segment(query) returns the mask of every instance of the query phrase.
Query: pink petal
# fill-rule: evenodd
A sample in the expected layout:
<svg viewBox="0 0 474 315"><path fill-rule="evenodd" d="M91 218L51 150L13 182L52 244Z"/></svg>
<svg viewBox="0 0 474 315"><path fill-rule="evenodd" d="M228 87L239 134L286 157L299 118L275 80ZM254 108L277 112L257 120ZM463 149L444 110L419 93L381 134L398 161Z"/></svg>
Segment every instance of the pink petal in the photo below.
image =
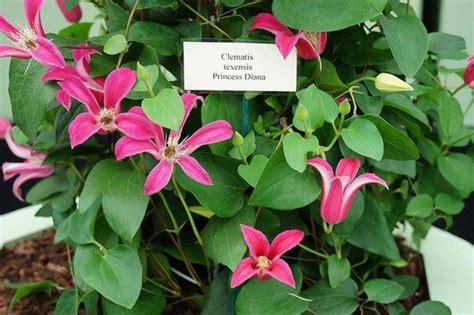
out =
<svg viewBox="0 0 474 315"><path fill-rule="evenodd" d="M318 58L319 53L318 52L315 48L312 42L308 39L304 33L300 33L301 35L296 45L297 50L300 57L306 60L312 60Z"/></svg>
<svg viewBox="0 0 474 315"><path fill-rule="evenodd" d="M74 68L70 66L65 66L67 67L62 67L60 68L56 67L52 67L48 69L41 79L44 81L63 81L71 77L72 76L77 76L78 74L75 68Z"/></svg>
<svg viewBox="0 0 474 315"><path fill-rule="evenodd" d="M59 90L56 94L56 99L58 103L62 106L68 111L70 110L71 104L71 99L69 95L64 91L63 90Z"/></svg>
<svg viewBox="0 0 474 315"><path fill-rule="evenodd" d="M81 9L79 5L74 6L71 10L67 10L66 6L65 5L65 0L56 0L57 4L59 7L62 13L68 22L74 23L78 22L81 18L82 17L82 13Z"/></svg>
<svg viewBox="0 0 474 315"><path fill-rule="evenodd" d="M29 25L31 29L35 30L36 34L42 37L45 37L45 33L41 23L40 12L41 9L45 3L45 0L24 0L24 4L25 14L28 24Z"/></svg>
<svg viewBox="0 0 474 315"><path fill-rule="evenodd" d="M173 171L173 164L163 159L151 172L148 176L145 185L145 195L153 195L161 191L169 182L171 178Z"/></svg>
<svg viewBox="0 0 474 315"><path fill-rule="evenodd" d="M31 172L22 174L14 181L13 188L13 192L16 197L21 201L25 201L24 200L22 196L21 186L26 182L33 179L38 179L45 178L51 176L54 172L54 168L51 166L44 166L42 170L39 170L35 172Z"/></svg>
<svg viewBox="0 0 474 315"><path fill-rule="evenodd" d="M266 13L261 13L256 16L256 17L253 23L249 29L249 31L255 30L256 29L260 29L265 30L272 33L276 35L277 34L283 32L291 34L291 31L284 25L277 20L272 14Z"/></svg>
<svg viewBox="0 0 474 315"><path fill-rule="evenodd" d="M246 281L257 274L259 270L254 268L255 262L253 258L249 257L240 261L233 274L231 280L231 288L234 288L239 286Z"/></svg>
<svg viewBox="0 0 474 315"><path fill-rule="evenodd" d="M197 160L192 157L187 155L182 155L177 161L177 163L181 168L187 176L199 183L207 186L212 185L212 181L209 175L205 169L201 166Z"/></svg>
<svg viewBox="0 0 474 315"><path fill-rule="evenodd" d="M255 259L259 256L268 256L270 249L270 245L266 237L263 233L256 229L252 227L245 225L241 224L241 230L243 234L245 241L249 248L249 252L251 256Z"/></svg>
<svg viewBox="0 0 474 315"><path fill-rule="evenodd" d="M128 112L120 114L116 117L115 122L119 130L127 136L139 140L145 140L154 138L155 134L151 122L146 118L136 114Z"/></svg>
<svg viewBox="0 0 474 315"><path fill-rule="evenodd" d="M80 44L76 48L72 50L72 54L74 61L78 62L83 59L85 59L88 61L90 60L90 56L96 54L97 50L93 48L88 47L87 44ZM61 0L56 0L59 1Z"/></svg>
<svg viewBox="0 0 474 315"><path fill-rule="evenodd" d="M182 131L187 120L190 114L190 113L196 104L199 99L202 103L204 99L200 96L196 95L192 93L186 93L181 96L182 102L183 100L184 110L184 116L178 131L170 131L170 137L174 139L179 139L181 136Z"/></svg>
<svg viewBox="0 0 474 315"><path fill-rule="evenodd" d="M303 35L303 33L300 33L296 35L294 35L291 33L278 33L275 39L275 43L283 57L286 59L290 54L295 47L297 43Z"/></svg>
<svg viewBox="0 0 474 315"><path fill-rule="evenodd" d="M10 23L4 17L0 15L0 32L1 32L10 39L13 40L15 40L15 36L18 32L18 29Z"/></svg>
<svg viewBox="0 0 474 315"><path fill-rule="evenodd" d="M342 222L346 217L342 214L343 192L343 181L337 177L333 179L333 180L330 186L328 195L325 203L321 203L321 215L324 220L325 221L331 224L336 224Z"/></svg>
<svg viewBox="0 0 474 315"><path fill-rule="evenodd" d="M68 131L72 149L86 141L95 134L101 129L97 121L95 116L89 113L83 113L79 114L69 126Z"/></svg>
<svg viewBox="0 0 474 315"><path fill-rule="evenodd" d="M474 89L474 55L472 55L468 60L468 64L465 70L464 75L464 81L466 85L473 89Z"/></svg>
<svg viewBox="0 0 474 315"><path fill-rule="evenodd" d="M149 121L150 125L150 126L153 130L153 135L149 138L154 138L154 140L159 148L164 148L165 144L164 132L162 127L150 121L140 106L133 106L128 112L128 113L132 113L140 116Z"/></svg>
<svg viewBox="0 0 474 315"><path fill-rule="evenodd" d="M284 260L280 259L276 259L272 261L271 269L268 271L268 275L269 275L280 282L294 288L296 287L295 281L290 267Z"/></svg>
<svg viewBox="0 0 474 315"><path fill-rule="evenodd" d="M181 144L181 145L185 150L187 154L190 154L202 146L216 143L224 141L229 139L233 137L233 132L231 124L223 120L219 120L208 124L202 127L198 130Z"/></svg>
<svg viewBox="0 0 474 315"><path fill-rule="evenodd" d="M288 230L281 233L276 236L272 242L270 248L269 259L273 260L274 259L278 259L282 255L298 245L302 241L304 237L304 233L299 230L294 229L292 230Z"/></svg>
<svg viewBox="0 0 474 315"><path fill-rule="evenodd" d="M3 177L4 180L8 180L15 176L20 174L23 173L28 173L41 171L45 168L44 167L41 163L37 162L32 162L24 161L26 162L17 163L7 162L3 163L2 167Z"/></svg>
<svg viewBox="0 0 474 315"><path fill-rule="evenodd" d="M350 158L345 158L340 160L337 166L336 172L336 176L344 176L349 177L351 182L356 176L361 165L361 163L359 160Z"/></svg>
<svg viewBox="0 0 474 315"><path fill-rule="evenodd" d="M12 135L13 130L11 127L5 134L5 140L9 148L14 155L20 158L24 159L28 159L33 158L34 154L33 150L25 146L16 143L13 138Z"/></svg>
<svg viewBox="0 0 474 315"><path fill-rule="evenodd" d="M12 126L9 120L8 120L4 118L0 117L0 140L1 140L5 139L6 134L7 134Z"/></svg>
<svg viewBox="0 0 474 315"><path fill-rule="evenodd" d="M326 160L319 158L313 158L308 161L308 164L316 168L316 169L319 173L322 179L323 189L322 200L321 204L324 204L326 201L330 186L331 186L331 182L334 177L334 175L333 170L331 166Z"/></svg>
<svg viewBox="0 0 474 315"><path fill-rule="evenodd" d="M0 45L0 58L5 57L10 57L22 59L30 59L32 55L28 52L12 47L4 45Z"/></svg>
<svg viewBox="0 0 474 315"><path fill-rule="evenodd" d="M39 37L37 40L38 48L29 50L33 58L41 64L48 66L56 67L61 68L68 66L67 65L59 49L49 40L45 38Z"/></svg>
<svg viewBox="0 0 474 315"><path fill-rule="evenodd" d="M107 77L105 82L104 91L104 101L105 107L114 109L119 110L121 101L127 96L135 84L136 80L136 76L135 71L128 68L120 68L111 72Z"/></svg>
<svg viewBox="0 0 474 315"><path fill-rule="evenodd" d="M58 85L68 94L72 97L85 105L90 114L99 114L100 108L96 98L95 97L82 80L73 76L61 82L58 82Z"/></svg>
<svg viewBox="0 0 474 315"><path fill-rule="evenodd" d="M128 157L143 153L148 153L155 157L155 159L158 157L159 153L156 146L150 140L146 141L142 140L138 140L127 137L123 137L119 140L118 140L115 146L115 155L117 160L122 160Z"/></svg>

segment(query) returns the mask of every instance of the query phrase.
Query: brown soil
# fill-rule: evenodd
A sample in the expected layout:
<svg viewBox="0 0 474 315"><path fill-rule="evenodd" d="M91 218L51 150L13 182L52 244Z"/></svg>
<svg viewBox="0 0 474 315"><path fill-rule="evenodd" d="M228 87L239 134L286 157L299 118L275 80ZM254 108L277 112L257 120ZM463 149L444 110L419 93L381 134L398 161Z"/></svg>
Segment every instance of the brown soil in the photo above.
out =
<svg viewBox="0 0 474 315"><path fill-rule="evenodd" d="M31 283L51 279L60 286L67 288L73 285L69 270L69 266L66 247L64 244L53 245L54 232L48 231L37 238L22 241L15 248L9 249L4 249L0 251L0 315L8 314L11 315L37 315L53 314L54 304L60 293L55 289L49 297L46 293L34 294L22 300L15 305L12 311L8 312L10 300L15 291L4 287L4 283Z"/></svg>

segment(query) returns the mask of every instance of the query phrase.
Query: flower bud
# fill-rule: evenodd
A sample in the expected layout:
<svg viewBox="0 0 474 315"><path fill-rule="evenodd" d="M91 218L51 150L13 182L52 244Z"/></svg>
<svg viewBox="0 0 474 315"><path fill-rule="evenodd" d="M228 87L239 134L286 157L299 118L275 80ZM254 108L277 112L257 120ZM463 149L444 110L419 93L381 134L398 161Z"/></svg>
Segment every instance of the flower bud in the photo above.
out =
<svg viewBox="0 0 474 315"><path fill-rule="evenodd" d="M351 106L348 99L345 99L340 103L339 108L339 113L344 116L349 114L351 110Z"/></svg>
<svg viewBox="0 0 474 315"><path fill-rule="evenodd" d="M309 114L308 111L304 105L300 104L299 104L296 110L295 115L297 119L301 121L305 121L309 118Z"/></svg>
<svg viewBox="0 0 474 315"><path fill-rule="evenodd" d="M139 81L146 81L148 79L149 75L149 73L147 69L138 62L137 65L137 77Z"/></svg>
<svg viewBox="0 0 474 315"><path fill-rule="evenodd" d="M243 146L245 141L242 135L236 131L234 134L232 141L233 145L237 148L239 148Z"/></svg>
<svg viewBox="0 0 474 315"><path fill-rule="evenodd" d="M400 92L413 91L413 89L409 84L395 76L387 73L381 73L376 77L375 81L375 85L378 90L382 92L389 93L395 93Z"/></svg>

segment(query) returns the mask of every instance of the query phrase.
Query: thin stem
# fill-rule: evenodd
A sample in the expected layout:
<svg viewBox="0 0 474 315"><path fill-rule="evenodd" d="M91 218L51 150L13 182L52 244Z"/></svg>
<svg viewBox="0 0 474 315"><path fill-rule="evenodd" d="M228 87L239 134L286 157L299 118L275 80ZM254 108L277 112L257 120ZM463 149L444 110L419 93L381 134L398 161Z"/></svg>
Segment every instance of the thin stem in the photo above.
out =
<svg viewBox="0 0 474 315"><path fill-rule="evenodd" d="M221 18L222 17L237 11L246 7L261 3L264 1L262 0L258 0L260 1L255 1L244 4L240 6L234 8L221 14Z"/></svg>
<svg viewBox="0 0 474 315"><path fill-rule="evenodd" d="M148 282L149 282L157 287L162 289L174 295L175 296L179 296L181 295L177 292L162 285L150 278L145 276L145 280Z"/></svg>
<svg viewBox="0 0 474 315"><path fill-rule="evenodd" d="M85 183L85 179L84 178L80 171L79 171L73 162L71 162L70 165L72 169L78 177L82 183Z"/></svg>
<svg viewBox="0 0 474 315"><path fill-rule="evenodd" d="M124 36L128 42L128 40L130 32L131 25L136 11L141 0L136 0L134 6L133 6L127 21L125 32ZM116 68L119 68L128 49L125 49L127 50L121 52Z"/></svg>
<svg viewBox="0 0 474 315"><path fill-rule="evenodd" d="M363 81L375 81L376 79L376 78L368 76L365 76L358 78L353 81L352 81L347 85L352 86Z"/></svg>
<svg viewBox="0 0 474 315"><path fill-rule="evenodd" d="M249 165L248 161L244 154L243 155L242 147L238 147L237 149L239 154L241 158L244 163L244 164Z"/></svg>
<svg viewBox="0 0 474 315"><path fill-rule="evenodd" d="M302 244L297 245L302 249L319 257L327 259L329 258L328 256L324 254L310 248Z"/></svg>
<svg viewBox="0 0 474 315"><path fill-rule="evenodd" d="M160 192L159 195L169 215L173 225L173 227L176 233L179 234L179 227L175 218L170 207L169 208L169 203L168 203L166 198L162 192Z"/></svg>
<svg viewBox="0 0 474 315"><path fill-rule="evenodd" d="M191 11L198 17L204 21L208 23L208 25L209 25L218 31L222 34L229 39L233 40L233 39L229 34L219 27L212 22L207 18L205 17L191 6L184 1L182 0L179 1L179 2Z"/></svg>
<svg viewBox="0 0 474 315"><path fill-rule="evenodd" d="M451 94L453 96L455 95L464 88L466 87L466 84L464 83L462 84L454 90Z"/></svg>
<svg viewBox="0 0 474 315"><path fill-rule="evenodd" d="M335 241L334 235L332 230L332 226L330 229L331 230L329 234L332 240L336 253L337 256L340 260L342 257L342 255L340 246L337 245Z"/></svg>
<svg viewBox="0 0 474 315"><path fill-rule="evenodd" d="M153 89L147 79L146 81L145 79L144 83L146 87L148 94L153 98L155 98L155 94L153 90Z"/></svg>
<svg viewBox="0 0 474 315"><path fill-rule="evenodd" d="M180 199L182 204L185 209L186 213L188 217L192 228L198 242L202 247L203 244L202 239L200 235L199 231L197 228L191 213L179 186L173 173L172 180L173 184L178 194L179 199Z"/></svg>

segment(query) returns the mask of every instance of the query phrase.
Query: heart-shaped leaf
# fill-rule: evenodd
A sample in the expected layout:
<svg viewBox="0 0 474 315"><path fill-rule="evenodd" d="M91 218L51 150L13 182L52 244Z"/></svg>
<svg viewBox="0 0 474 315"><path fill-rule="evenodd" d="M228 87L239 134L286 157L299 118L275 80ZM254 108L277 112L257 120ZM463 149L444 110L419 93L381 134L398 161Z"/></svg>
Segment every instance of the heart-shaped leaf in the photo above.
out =
<svg viewBox="0 0 474 315"><path fill-rule="evenodd" d="M342 130L342 138L345 144L351 149L357 153L374 159L380 161L384 154L384 144L380 133L376 126L369 120L362 118L356 118L350 125L349 127Z"/></svg>
<svg viewBox="0 0 474 315"><path fill-rule="evenodd" d="M250 165L245 165L243 164L238 167L238 173L250 186L254 187L256 186L265 167L269 159L263 155L257 155L252 158Z"/></svg>
<svg viewBox="0 0 474 315"><path fill-rule="evenodd" d="M149 119L161 126L167 128L174 130L178 130L184 118L184 106L180 96L174 89L164 89L154 98L149 98L144 100L142 104L142 108Z"/></svg>
<svg viewBox="0 0 474 315"><path fill-rule="evenodd" d="M299 133L294 132L289 134L284 137L283 144L284 154L289 166L298 172L303 173L307 166L307 154L310 152L315 152L319 146L319 142L315 135L308 139L302 137Z"/></svg>

